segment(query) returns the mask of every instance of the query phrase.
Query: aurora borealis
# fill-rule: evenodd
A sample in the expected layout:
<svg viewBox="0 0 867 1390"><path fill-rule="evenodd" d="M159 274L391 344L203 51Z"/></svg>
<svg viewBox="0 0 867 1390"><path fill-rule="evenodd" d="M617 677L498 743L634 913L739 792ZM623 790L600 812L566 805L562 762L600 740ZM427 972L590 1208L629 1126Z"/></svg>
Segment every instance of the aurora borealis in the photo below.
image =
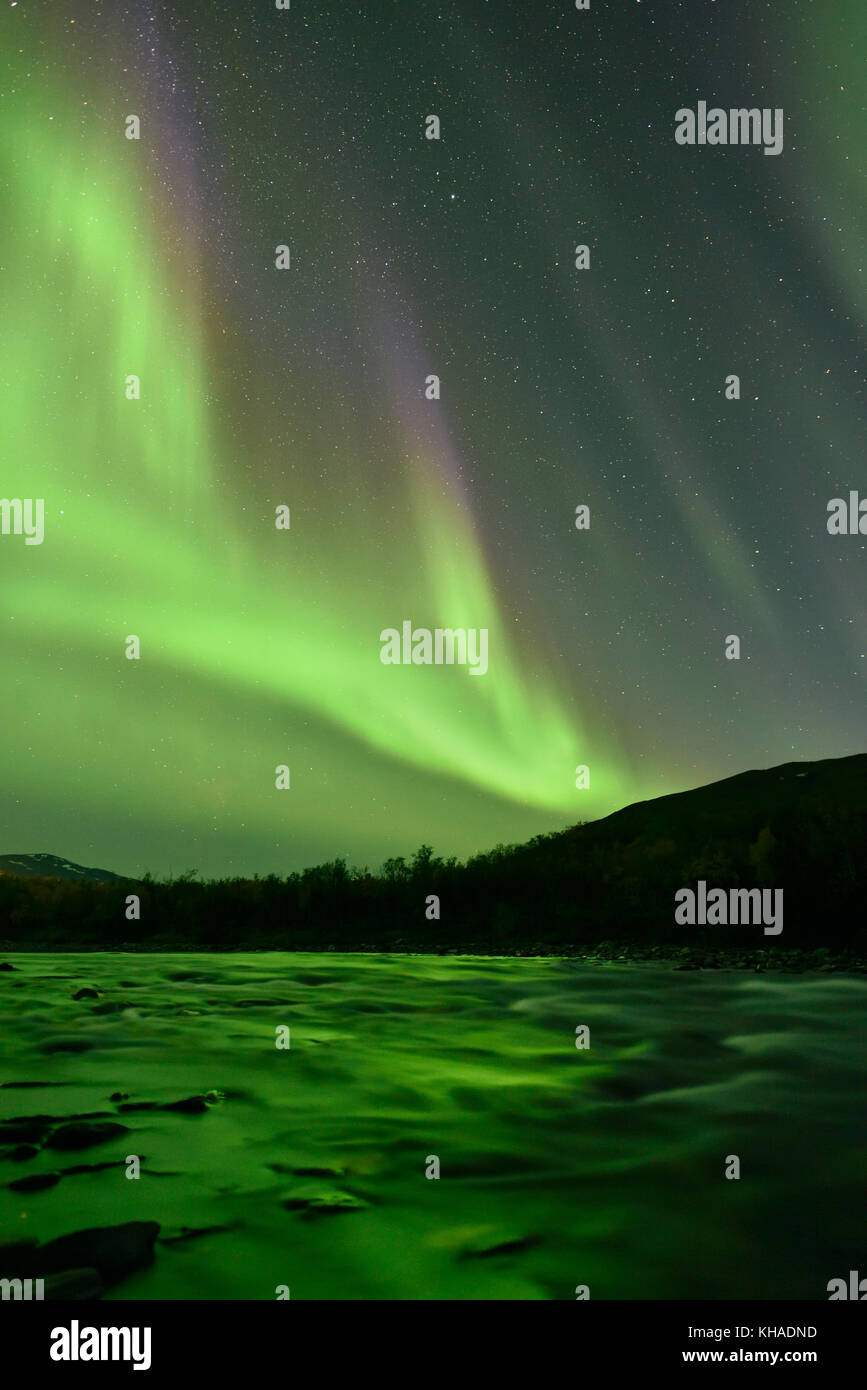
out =
<svg viewBox="0 0 867 1390"><path fill-rule="evenodd" d="M373 865L425 842L461 856L755 766L845 755L864 748L864 538L826 534L826 502L863 488L864 12L854 3L597 3L581 14L563 0L324 3L55 3L2 5L2 324L3 462L0 497L45 498L45 543L0 535L2 850L49 851L123 872L271 873L340 855ZM675 110L702 100L785 110L784 150L682 148L674 143ZM477 680L462 668L382 666L379 633L409 619L425 627L488 629L489 669ZM724 659L727 634L741 636L742 660ZM724 399L727 374L740 375L741 400ZM430 112L443 122L439 142L423 135ZM575 270L576 244L590 246L590 269ZM141 139L124 138L128 114L141 117ZM291 767L291 790L274 788L279 764ZM590 766L590 790L575 789L577 764ZM127 635L140 637L141 660L125 659ZM425 398L428 375L441 377L441 400ZM277 507L291 507L291 529L275 529ZM590 529L574 528L577 505L590 507ZM291 268L274 268L279 245L291 247ZM140 377L141 400L126 399L129 375Z"/></svg>

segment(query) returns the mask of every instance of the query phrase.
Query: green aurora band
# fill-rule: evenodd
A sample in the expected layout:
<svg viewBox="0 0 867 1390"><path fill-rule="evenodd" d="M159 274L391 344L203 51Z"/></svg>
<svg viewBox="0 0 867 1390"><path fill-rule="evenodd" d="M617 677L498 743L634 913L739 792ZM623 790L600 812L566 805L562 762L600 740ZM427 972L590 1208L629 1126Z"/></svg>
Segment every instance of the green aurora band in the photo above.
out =
<svg viewBox="0 0 867 1390"><path fill-rule="evenodd" d="M3 162L12 224L7 222L2 373L8 408L2 496L45 498L45 539L41 547L7 539L1 550L5 650L3 780L19 803L66 803L77 819L90 811L128 817L139 832L149 819L231 825L280 844L295 818L336 848L369 814L352 765L359 743L378 754L379 775L393 782L392 762L434 777L434 832L470 815L480 849L490 805L467 787L547 813L546 828L623 804L631 790L612 757L588 746L580 724L527 645L519 652L508 631L468 510L432 449L409 454L413 439L394 427L403 470L389 498L356 495L338 518L314 507L294 466L269 498L254 487L245 502L230 475L235 453L216 429L202 305L197 235L174 227L138 145L123 138L123 114L105 93L102 111L55 84L48 119L23 79L21 71L3 100ZM472 680L465 669L383 667L378 632L408 617L419 625L489 629L489 672ZM335 441L350 436L337 405L324 427ZM292 769L292 791L277 793L274 768L285 761ZM575 766L591 764L591 792L575 791ZM273 508L291 505L292 531L276 531ZM127 400L124 380L133 372L141 379L142 400ZM126 635L141 638L141 662L124 659ZM131 847L119 866L141 865Z"/></svg>
<svg viewBox="0 0 867 1390"><path fill-rule="evenodd" d="M423 842L461 856L603 815L627 803L792 759L840 756L863 748L863 543L827 537L825 504L858 485L862 427L857 347L863 296L862 12L853 0L763 15L735 33L728 13L685 20L679 7L610 7L596 17L514 13L493 29L485 6L382 7L278 17L267 8L27 3L3 11L0 145L3 444L0 498L45 498L45 543L0 535L0 841L5 852L47 851L126 872L280 873L339 855L372 867ZM754 101L786 108L786 148L781 158L675 148L670 122L693 90L726 104ZM382 666L379 633L408 619L419 628L488 628L490 669ZM447 139L434 152L420 134L420 115L442 93L450 101ZM576 277L570 251L581 237L593 245L593 275ZM730 370L742 374L743 400L729 411L721 386ZM592 506L593 531L577 535L571 521L577 502ZM725 634L741 634L744 661L724 661ZM423 380L442 373L443 400L426 402ZM291 244L292 270L274 269L275 246ZM141 140L123 138L128 113L142 116ZM124 658L127 635L141 638L141 661ZM278 506L291 507L291 531L274 528ZM291 767L291 791L274 787L280 764ZM125 399L130 374L141 378L141 400ZM590 766L590 790L574 786L579 764Z"/></svg>

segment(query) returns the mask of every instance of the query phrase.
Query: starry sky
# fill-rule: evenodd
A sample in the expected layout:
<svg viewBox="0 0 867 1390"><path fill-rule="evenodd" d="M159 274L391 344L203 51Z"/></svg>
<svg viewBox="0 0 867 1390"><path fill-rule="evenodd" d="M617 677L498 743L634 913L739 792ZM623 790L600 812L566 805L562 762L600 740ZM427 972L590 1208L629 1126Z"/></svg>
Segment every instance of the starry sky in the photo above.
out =
<svg viewBox="0 0 867 1390"><path fill-rule="evenodd" d="M864 537L827 534L827 501L864 489L865 13L861 0L596 0L582 13L567 0L294 0L286 12L265 1L2 0L0 346L4 446L0 497L45 499L44 543L0 534L0 843L4 852L44 851L123 872L282 873L339 855L372 868L425 842L460 857L752 768L864 751ZM676 145L675 112L699 103L784 109L784 151ZM415 626L488 629L490 669L382 665L379 632L409 619ZM725 659L727 635L741 637L741 660ZM140 140L125 138L127 115L140 116ZM441 139L424 138L428 115L440 117ZM741 399L724 397L730 373L740 376ZM590 247L589 269L575 269L577 245ZM275 268L277 246L290 247L290 269ZM425 398L430 374L441 378L440 400ZM577 506L590 507L590 528L575 529ZM127 636L140 638L141 659L126 659ZM290 529L275 528L277 507L291 508ZM129 375L140 377L141 399L126 398ZM290 768L290 788L275 787L277 766Z"/></svg>

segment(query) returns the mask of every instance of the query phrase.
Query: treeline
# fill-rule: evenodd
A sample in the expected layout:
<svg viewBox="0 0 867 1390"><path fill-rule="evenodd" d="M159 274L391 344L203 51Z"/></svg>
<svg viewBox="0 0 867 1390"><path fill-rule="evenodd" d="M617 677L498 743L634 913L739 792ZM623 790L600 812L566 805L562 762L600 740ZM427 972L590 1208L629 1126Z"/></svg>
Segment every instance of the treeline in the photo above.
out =
<svg viewBox="0 0 867 1390"><path fill-rule="evenodd" d="M409 859L389 859L378 875L337 860L285 876L200 882L192 872L166 882L151 878L108 884L0 875L0 941L4 948L204 949L475 950L507 953L590 949L601 942L779 950L824 947L867 953L865 898L867 808L850 795L845 805L825 787L796 799L750 795L733 801L729 790L718 815L709 788L632 807L603 821L536 838L521 846L499 846L464 863L440 858L425 844ZM766 938L760 926L678 926L674 919L674 894L702 879L712 888L783 888L783 934ZM139 918L128 916L131 896L138 898Z"/></svg>

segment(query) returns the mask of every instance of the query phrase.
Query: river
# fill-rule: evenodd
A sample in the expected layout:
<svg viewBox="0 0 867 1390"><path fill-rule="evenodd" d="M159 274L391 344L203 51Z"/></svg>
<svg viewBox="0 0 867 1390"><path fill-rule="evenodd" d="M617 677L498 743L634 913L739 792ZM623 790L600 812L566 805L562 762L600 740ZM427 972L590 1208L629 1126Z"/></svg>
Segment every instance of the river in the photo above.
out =
<svg viewBox="0 0 867 1390"><path fill-rule="evenodd" d="M29 1158L0 1149L0 1224L4 1240L49 1239L87 1227L148 1220L161 1224L153 1263L110 1288L108 1298L275 1299L280 1288L294 1299L574 1299L580 1285L594 1298L827 1299L827 1281L866 1266L864 1183L867 978L837 973L767 974L552 959L336 954L93 954L13 954L0 978L0 1123L18 1119L44 1132ZM52 1146L51 1134L74 1116L127 1126L81 1152ZM61 1178L38 1192L8 1187L24 1176L53 1172ZM576 1028L589 1028L589 1048L576 1048ZM159 1108L182 1100L199 1113Z"/></svg>

